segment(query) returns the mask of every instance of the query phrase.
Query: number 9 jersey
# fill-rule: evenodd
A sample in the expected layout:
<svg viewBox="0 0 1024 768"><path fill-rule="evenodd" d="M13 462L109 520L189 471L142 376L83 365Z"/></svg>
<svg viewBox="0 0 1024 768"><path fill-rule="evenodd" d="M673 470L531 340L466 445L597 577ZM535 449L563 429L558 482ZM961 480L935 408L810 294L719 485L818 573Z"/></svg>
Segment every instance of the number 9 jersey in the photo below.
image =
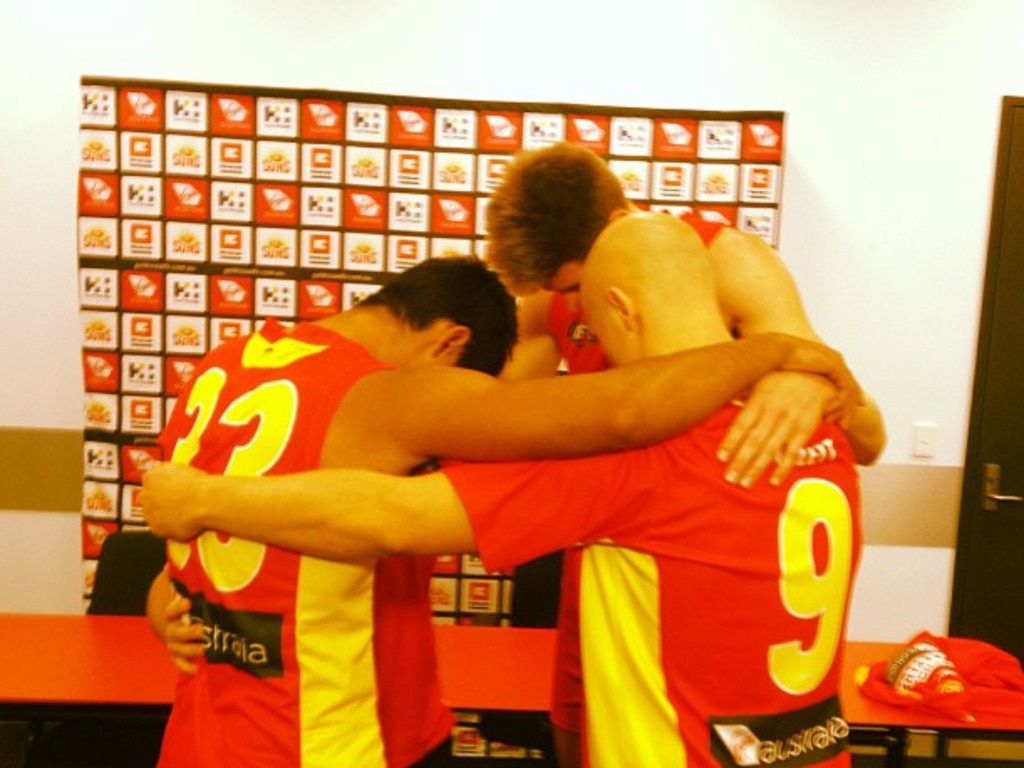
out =
<svg viewBox="0 0 1024 768"><path fill-rule="evenodd" d="M839 708L839 673L849 598L861 546L859 490L856 467L846 439L835 425L823 424L786 482L777 488L763 479L750 490L724 482L724 467L714 453L739 409L726 407L684 435L648 448L573 460L454 466L444 469L466 509L484 565L490 570L504 568L566 546L580 546L579 629L583 676L583 746L588 766L655 768L670 765L706 768L725 766L848 766L847 727Z"/></svg>

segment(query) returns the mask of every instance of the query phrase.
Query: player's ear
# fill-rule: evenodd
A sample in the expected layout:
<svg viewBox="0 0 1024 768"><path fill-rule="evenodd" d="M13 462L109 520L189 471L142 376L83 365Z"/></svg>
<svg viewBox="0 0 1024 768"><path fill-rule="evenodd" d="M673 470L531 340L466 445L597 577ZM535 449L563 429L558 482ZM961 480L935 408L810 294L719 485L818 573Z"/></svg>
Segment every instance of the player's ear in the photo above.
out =
<svg viewBox="0 0 1024 768"><path fill-rule="evenodd" d="M435 340L432 355L436 362L449 365L457 365L465 347L471 342L472 336L471 329L464 325L453 324L444 329Z"/></svg>
<svg viewBox="0 0 1024 768"><path fill-rule="evenodd" d="M630 296L623 290L615 286L611 286L606 289L604 298L609 308L608 310L615 319L616 323L627 332L635 332L638 326L638 313L635 304Z"/></svg>

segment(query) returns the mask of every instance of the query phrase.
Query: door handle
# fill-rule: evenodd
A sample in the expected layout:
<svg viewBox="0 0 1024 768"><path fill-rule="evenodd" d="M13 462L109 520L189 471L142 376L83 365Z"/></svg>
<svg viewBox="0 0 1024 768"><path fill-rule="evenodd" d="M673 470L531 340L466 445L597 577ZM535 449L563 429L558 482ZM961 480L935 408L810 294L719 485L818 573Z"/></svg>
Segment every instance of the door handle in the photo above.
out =
<svg viewBox="0 0 1024 768"><path fill-rule="evenodd" d="M999 502L1024 502L1024 497L1020 496L1000 494L999 489L1001 474L1001 468L1000 464L986 463L983 467L983 495L982 508L989 511L997 510Z"/></svg>

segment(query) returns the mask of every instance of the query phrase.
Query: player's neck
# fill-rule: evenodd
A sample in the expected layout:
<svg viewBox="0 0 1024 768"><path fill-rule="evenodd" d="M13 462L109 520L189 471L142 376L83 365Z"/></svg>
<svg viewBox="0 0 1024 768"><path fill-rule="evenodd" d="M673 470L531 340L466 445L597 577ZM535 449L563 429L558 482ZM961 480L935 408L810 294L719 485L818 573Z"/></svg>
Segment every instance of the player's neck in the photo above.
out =
<svg viewBox="0 0 1024 768"><path fill-rule="evenodd" d="M376 358L383 361L390 357L389 351L393 341L404 326L396 319L386 307L375 306L371 307L357 307L319 320L315 323L360 345Z"/></svg>

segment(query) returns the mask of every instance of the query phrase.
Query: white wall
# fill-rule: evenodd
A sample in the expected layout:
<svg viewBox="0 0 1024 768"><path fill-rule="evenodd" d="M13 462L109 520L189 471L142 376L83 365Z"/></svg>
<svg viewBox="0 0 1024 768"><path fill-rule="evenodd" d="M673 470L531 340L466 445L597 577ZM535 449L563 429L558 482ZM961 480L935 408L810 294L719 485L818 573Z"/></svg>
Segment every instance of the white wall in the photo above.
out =
<svg viewBox="0 0 1024 768"><path fill-rule="evenodd" d="M0 596L0 612L19 613L80 613L83 606L82 594L83 568L81 557L82 547L78 522L68 513L0 511L0 582L3 586Z"/></svg>
<svg viewBox="0 0 1024 768"><path fill-rule="evenodd" d="M852 4L806 0L720 0L714 3L644 0L627 3L527 0L503 4L465 0L353 0L141 3L104 0L75 4L0 0L0 65L5 107L0 113L0 347L3 351L0 426L80 428L82 395L78 340L75 227L78 80L83 74L475 98L719 109L780 109L789 113L781 249L801 286L812 317L822 334L841 350L884 409L891 435L883 462L960 466L963 461L1001 96L1024 94L1024 57L1019 54L1024 5L1011 0L868 0ZM934 460L911 457L911 425L920 418L939 424ZM949 602L941 586L927 611Z"/></svg>
<svg viewBox="0 0 1024 768"><path fill-rule="evenodd" d="M1016 37L1024 24L1024 7L1012 0L858 2L854 9L814 0L721 0L716 3L644 0L628 3L521 0L513 7L469 0L300 2L180 0L172 5L106 0L77 4L0 1L5 107L0 113L0 259L0 341L5 354L0 425L77 428L81 422L74 221L78 78L84 74L373 91L453 97L727 109L784 109L789 116L781 250L797 276L817 326L848 358L884 407L893 437L885 461L910 462L910 426L923 417L939 423L938 465L962 464L1001 95L1024 93L1024 62Z"/></svg>

